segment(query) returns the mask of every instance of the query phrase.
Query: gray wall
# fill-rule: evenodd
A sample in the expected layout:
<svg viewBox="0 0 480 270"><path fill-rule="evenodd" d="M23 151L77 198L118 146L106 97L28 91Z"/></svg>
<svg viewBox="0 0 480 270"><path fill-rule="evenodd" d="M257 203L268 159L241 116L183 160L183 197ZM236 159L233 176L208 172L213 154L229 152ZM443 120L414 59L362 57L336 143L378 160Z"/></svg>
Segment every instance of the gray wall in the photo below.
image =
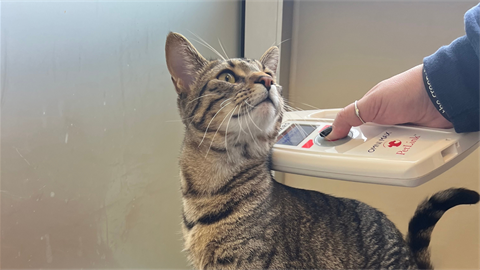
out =
<svg viewBox="0 0 480 270"><path fill-rule="evenodd" d="M479 2L477 1L298 1L294 4L293 41L289 97L293 104L304 109L313 109L304 103L320 108L336 108L343 107L360 98L377 83L421 63L424 57L433 53L441 46L448 44L457 37L464 35L463 15L470 8ZM394 221L402 232L406 232L408 224L417 204L434 192L452 187L465 187L479 191L479 150L442 175L417 188L405 188L356 183L292 175L285 175L285 183L293 186L318 190L339 196L353 198L366 202L383 211ZM442 218L433 233L432 248L432 260L436 269L480 269L479 215L480 209L477 205L457 207L451 210Z"/></svg>
<svg viewBox="0 0 480 270"><path fill-rule="evenodd" d="M161 1L142 3L129 2L115 3L86 2L82 3L2 2L1 7L1 210L1 267L7 268L187 268L185 254L181 253L180 212L181 207L177 161L183 130L177 114L176 95L165 64L164 51L165 38L169 31L177 31L190 38L194 37L188 30L197 34L221 51L216 38L220 38L229 56L240 56L240 4L234 1L188 2ZM205 57L216 57L212 52L195 42L193 43Z"/></svg>

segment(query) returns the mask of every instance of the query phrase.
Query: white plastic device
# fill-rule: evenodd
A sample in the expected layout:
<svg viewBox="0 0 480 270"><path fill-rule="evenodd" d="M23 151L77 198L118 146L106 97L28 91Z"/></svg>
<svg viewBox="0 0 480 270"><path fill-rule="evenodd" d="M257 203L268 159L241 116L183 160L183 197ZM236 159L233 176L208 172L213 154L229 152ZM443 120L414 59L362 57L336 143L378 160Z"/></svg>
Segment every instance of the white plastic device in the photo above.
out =
<svg viewBox="0 0 480 270"><path fill-rule="evenodd" d="M413 187L425 183L452 167L476 149L479 144L479 132L457 134L453 129L439 129L407 125L398 125L390 126L367 123L357 127L353 127L347 137L336 141L328 141L319 136L319 132L331 125L340 109L329 109L297 112L287 112L284 118L277 142L273 147L272 160L274 170L284 172L319 177L379 184Z"/></svg>

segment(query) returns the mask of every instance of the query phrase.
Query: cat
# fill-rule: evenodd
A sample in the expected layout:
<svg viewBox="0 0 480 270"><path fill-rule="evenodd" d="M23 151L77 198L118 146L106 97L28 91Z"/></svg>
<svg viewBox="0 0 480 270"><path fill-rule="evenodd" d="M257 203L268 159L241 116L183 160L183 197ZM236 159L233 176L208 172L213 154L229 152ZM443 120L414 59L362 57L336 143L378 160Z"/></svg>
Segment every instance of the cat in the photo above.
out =
<svg viewBox="0 0 480 270"><path fill-rule="evenodd" d="M446 210L460 204L473 204L478 202L480 196L475 191L459 188L442 191L420 204L410 222L406 240L392 222L381 212L359 201L335 197L318 192L289 187L275 181L271 173L270 154L281 124L284 111L284 101L281 95L282 87L278 85L275 76L279 60L279 48L274 46L268 49L259 60L238 58L207 61L183 35L170 32L166 40L166 63L178 96L177 103L180 115L185 128L185 134L179 160L181 188L183 205L182 228L186 250L190 261L195 269L420 269L432 268L428 248L433 227Z"/></svg>

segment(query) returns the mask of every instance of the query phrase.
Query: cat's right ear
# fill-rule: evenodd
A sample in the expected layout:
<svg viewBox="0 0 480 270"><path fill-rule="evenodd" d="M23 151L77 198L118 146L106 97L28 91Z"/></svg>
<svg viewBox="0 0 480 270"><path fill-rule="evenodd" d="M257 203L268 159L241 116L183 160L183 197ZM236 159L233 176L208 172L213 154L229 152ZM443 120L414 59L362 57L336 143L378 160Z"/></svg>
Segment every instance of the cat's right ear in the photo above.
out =
<svg viewBox="0 0 480 270"><path fill-rule="evenodd" d="M172 77L172 80L178 94L185 93L189 93L191 89L190 89L196 78L198 71L202 69L208 62L195 48L183 35L176 33L170 32L167 37L165 47L167 67Z"/></svg>

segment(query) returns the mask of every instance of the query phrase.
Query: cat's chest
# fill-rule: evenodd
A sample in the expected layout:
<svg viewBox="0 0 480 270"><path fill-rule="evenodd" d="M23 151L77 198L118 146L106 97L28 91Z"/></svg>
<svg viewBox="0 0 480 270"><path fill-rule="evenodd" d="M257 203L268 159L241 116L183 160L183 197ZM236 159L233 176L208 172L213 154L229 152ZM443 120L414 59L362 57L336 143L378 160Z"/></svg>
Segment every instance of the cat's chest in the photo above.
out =
<svg viewBox="0 0 480 270"><path fill-rule="evenodd" d="M188 253L191 261L195 267L199 269L203 269L207 265L212 264L215 260L215 255L222 247L222 240L225 236L225 231L218 225L213 225L205 226L199 225L189 229L184 225L182 226L185 248Z"/></svg>

